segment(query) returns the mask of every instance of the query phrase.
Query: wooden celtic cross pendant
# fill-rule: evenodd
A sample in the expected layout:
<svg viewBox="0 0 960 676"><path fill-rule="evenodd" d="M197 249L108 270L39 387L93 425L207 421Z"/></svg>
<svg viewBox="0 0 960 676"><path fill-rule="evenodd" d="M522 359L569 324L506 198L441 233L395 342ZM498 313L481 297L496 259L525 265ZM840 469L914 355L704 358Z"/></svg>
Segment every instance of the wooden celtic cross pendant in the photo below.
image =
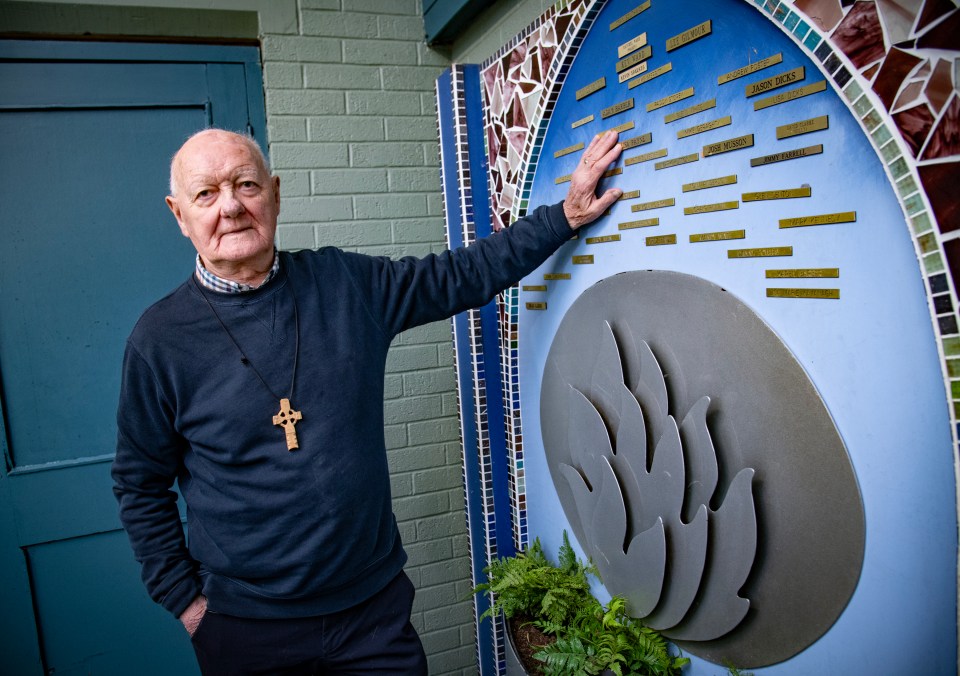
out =
<svg viewBox="0 0 960 676"><path fill-rule="evenodd" d="M298 441L294 427L297 421L302 420L302 412L291 409L289 398L282 398L280 401L280 410L277 414L273 416L273 424L281 426L284 430L286 435L287 450L292 451L299 448Z"/></svg>

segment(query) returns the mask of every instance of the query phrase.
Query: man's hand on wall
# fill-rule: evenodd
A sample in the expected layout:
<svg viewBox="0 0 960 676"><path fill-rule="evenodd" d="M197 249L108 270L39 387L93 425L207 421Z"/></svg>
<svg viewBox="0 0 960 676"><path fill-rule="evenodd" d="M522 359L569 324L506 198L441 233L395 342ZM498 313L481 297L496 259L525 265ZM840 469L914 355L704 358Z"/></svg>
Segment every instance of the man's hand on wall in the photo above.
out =
<svg viewBox="0 0 960 676"><path fill-rule="evenodd" d="M615 188L608 189L600 197L596 195L597 186L602 175L619 156L623 147L617 143L618 132L611 130L593 138L572 175L568 193L563 204L564 212L572 229L576 229L595 220L622 195L622 190Z"/></svg>

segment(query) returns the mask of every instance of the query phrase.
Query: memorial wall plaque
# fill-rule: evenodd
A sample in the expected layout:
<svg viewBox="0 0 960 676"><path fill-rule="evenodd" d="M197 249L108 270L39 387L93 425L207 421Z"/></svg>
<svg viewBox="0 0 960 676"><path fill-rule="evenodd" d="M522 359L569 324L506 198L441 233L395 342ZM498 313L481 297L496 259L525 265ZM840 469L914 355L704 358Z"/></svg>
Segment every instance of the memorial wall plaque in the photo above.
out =
<svg viewBox="0 0 960 676"><path fill-rule="evenodd" d="M523 285L521 289L525 292L546 292L549 288L545 285Z"/></svg>
<svg viewBox="0 0 960 676"><path fill-rule="evenodd" d="M609 178L609 177L622 174L623 169L619 167L606 170L601 176L603 178ZM610 212L605 212L608 213Z"/></svg>
<svg viewBox="0 0 960 676"><path fill-rule="evenodd" d="M718 85L724 84L748 75L771 66L782 62L782 53L778 53L754 63L747 65L724 74L718 77Z"/></svg>
<svg viewBox="0 0 960 676"><path fill-rule="evenodd" d="M584 143L580 142L572 146L559 150L554 153L554 158L558 158L578 151L584 149Z"/></svg>
<svg viewBox="0 0 960 676"><path fill-rule="evenodd" d="M776 127L776 136L778 140L804 134L828 129L829 125L829 115L824 115Z"/></svg>
<svg viewBox="0 0 960 676"><path fill-rule="evenodd" d="M648 45L636 52L622 59L616 63L615 68L616 72L619 73L651 57L652 53L652 47Z"/></svg>
<svg viewBox="0 0 960 676"><path fill-rule="evenodd" d="M638 198L640 195L640 191L638 188L637 190L627 191L623 192L617 200L620 201Z"/></svg>
<svg viewBox="0 0 960 676"><path fill-rule="evenodd" d="M716 99L710 99L705 101L664 116L665 123L669 123L713 108L716 106Z"/></svg>
<svg viewBox="0 0 960 676"><path fill-rule="evenodd" d="M658 149L660 150L653 151L643 154L627 158L624 160L624 164L628 166L649 161L655 159L661 158L667 155L667 149Z"/></svg>
<svg viewBox="0 0 960 676"><path fill-rule="evenodd" d="M622 44L618 48L618 58L622 58L631 53L647 45L647 33L645 32Z"/></svg>
<svg viewBox="0 0 960 676"><path fill-rule="evenodd" d="M650 8L651 2L647 0L614 21L610 24L609 28L611 31L617 28L646 10Z"/></svg>
<svg viewBox="0 0 960 676"><path fill-rule="evenodd" d="M812 226L856 222L856 211L849 211L810 216L780 219L779 225L780 229L787 228Z"/></svg>
<svg viewBox="0 0 960 676"><path fill-rule="evenodd" d="M630 98L608 107L601 110L601 118L605 119L633 108L634 106L634 98Z"/></svg>
<svg viewBox="0 0 960 676"><path fill-rule="evenodd" d="M685 164L698 161L700 159L698 153L691 154L655 163L655 170L660 170Z"/></svg>
<svg viewBox="0 0 960 676"><path fill-rule="evenodd" d="M745 96L748 98L801 81L805 78L805 67L801 66L788 71L775 75L763 80L746 85L745 90Z"/></svg>
<svg viewBox="0 0 960 676"><path fill-rule="evenodd" d="M760 191L742 193L741 199L745 202L775 200L807 197L811 197L812 191L808 185L801 188Z"/></svg>
<svg viewBox="0 0 960 676"><path fill-rule="evenodd" d="M547 309L547 302L526 302L526 309L529 310L541 311Z"/></svg>
<svg viewBox="0 0 960 676"><path fill-rule="evenodd" d="M766 295L772 298L825 299L840 299L840 289L817 289L795 288L767 288Z"/></svg>
<svg viewBox="0 0 960 676"><path fill-rule="evenodd" d="M593 114L591 114L575 121L571 124L571 128L576 128L583 125L593 121L595 118Z"/></svg>
<svg viewBox="0 0 960 676"><path fill-rule="evenodd" d="M745 239L745 229L714 232L694 234L689 235L689 242L694 243L741 239Z"/></svg>
<svg viewBox="0 0 960 676"><path fill-rule="evenodd" d="M677 243L677 238L676 234L668 234L666 235L650 236L645 239L646 246L651 246L674 245Z"/></svg>
<svg viewBox="0 0 960 676"><path fill-rule="evenodd" d="M625 150L642 145L648 144L652 142L652 132L647 132L647 133L620 141L623 150Z"/></svg>
<svg viewBox="0 0 960 676"><path fill-rule="evenodd" d="M823 144L818 144L811 146L772 154L751 159L751 167L761 166L774 163L806 157L823 153Z"/></svg>
<svg viewBox="0 0 960 676"><path fill-rule="evenodd" d="M647 104L646 109L649 112L672 104L684 99L694 96L694 87L690 87Z"/></svg>
<svg viewBox="0 0 960 676"><path fill-rule="evenodd" d="M560 184L571 181L572 174L566 174L555 178L555 184Z"/></svg>
<svg viewBox="0 0 960 676"><path fill-rule="evenodd" d="M765 274L766 278L839 278L839 268L796 268L794 269L766 269Z"/></svg>
<svg viewBox="0 0 960 676"><path fill-rule="evenodd" d="M606 84L605 77L600 77L600 78L581 88L576 91L576 99L579 101L593 93L604 88Z"/></svg>
<svg viewBox="0 0 960 676"><path fill-rule="evenodd" d="M780 93L754 102L754 111L759 110L791 101L814 94L821 92L826 91L826 80L820 80L820 81Z"/></svg>
<svg viewBox="0 0 960 676"><path fill-rule="evenodd" d="M672 51L688 44L711 33L712 31L712 23L710 19L673 37L669 38L666 42L666 51Z"/></svg>
<svg viewBox="0 0 960 676"><path fill-rule="evenodd" d="M631 130L635 128L635 122L631 120L614 127L606 131L615 131L619 133L623 133L625 131ZM601 132L600 136L601 135L606 132Z"/></svg>
<svg viewBox="0 0 960 676"><path fill-rule="evenodd" d="M572 263L575 265L594 264L594 255L576 255L572 257Z"/></svg>
<svg viewBox="0 0 960 676"><path fill-rule="evenodd" d="M650 71L628 83L628 88L632 88L650 81L671 71L672 69L672 62L669 62L655 69Z"/></svg>
<svg viewBox="0 0 960 676"><path fill-rule="evenodd" d="M731 115L713 120L684 129L678 131L677 136L678 140L684 138L702 133L726 126L730 125L732 121Z"/></svg>
<svg viewBox="0 0 960 676"><path fill-rule="evenodd" d="M742 136L714 143L703 146L702 153L704 158L711 156L745 148L750 147L754 145L754 136L752 133Z"/></svg>
<svg viewBox="0 0 960 676"><path fill-rule="evenodd" d="M721 177L688 183L682 185L682 191L687 192L700 190L729 185L737 183L737 175L730 175Z"/></svg>
<svg viewBox="0 0 960 676"><path fill-rule="evenodd" d="M587 245L615 242L619 242L621 238L619 234L613 234L611 235L588 237L585 239Z"/></svg>
<svg viewBox="0 0 960 676"><path fill-rule="evenodd" d="M571 280L571 273L545 273L542 278L546 281L556 281Z"/></svg>
<svg viewBox="0 0 960 676"><path fill-rule="evenodd" d="M727 210L738 209L739 207L739 201L734 200L717 203L685 207L683 210L684 215L693 215Z"/></svg>
<svg viewBox="0 0 960 676"><path fill-rule="evenodd" d="M646 72L648 68L648 62L645 61L625 70L618 74L618 82L622 83L623 82L629 80Z"/></svg>
<svg viewBox="0 0 960 676"><path fill-rule="evenodd" d="M636 204L631 206L631 211L636 212L661 208L675 206L675 198L667 198L663 199Z"/></svg>
<svg viewBox="0 0 960 676"><path fill-rule="evenodd" d="M793 255L793 246L782 246L780 247L764 247L728 250L728 258L744 258L767 257L781 257Z"/></svg>
<svg viewBox="0 0 960 676"><path fill-rule="evenodd" d="M618 229L625 230L646 227L659 226L659 217L637 220L623 222L618 224Z"/></svg>

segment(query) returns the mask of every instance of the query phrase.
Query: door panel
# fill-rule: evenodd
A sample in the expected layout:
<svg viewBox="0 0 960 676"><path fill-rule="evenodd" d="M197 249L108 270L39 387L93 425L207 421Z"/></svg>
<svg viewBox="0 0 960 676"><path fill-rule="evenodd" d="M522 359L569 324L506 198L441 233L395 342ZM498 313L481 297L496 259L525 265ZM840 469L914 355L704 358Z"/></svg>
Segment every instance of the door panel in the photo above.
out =
<svg viewBox="0 0 960 676"><path fill-rule="evenodd" d="M124 342L141 311L188 277L195 255L165 205L170 156L190 133L210 125L253 132L264 146L264 119L258 49L247 47L0 41L0 136L5 142L0 160L0 316L0 382L4 463L0 477L0 625L0 672L22 674L196 674L190 644L178 622L148 598L118 518L109 472L116 439L115 417Z"/></svg>

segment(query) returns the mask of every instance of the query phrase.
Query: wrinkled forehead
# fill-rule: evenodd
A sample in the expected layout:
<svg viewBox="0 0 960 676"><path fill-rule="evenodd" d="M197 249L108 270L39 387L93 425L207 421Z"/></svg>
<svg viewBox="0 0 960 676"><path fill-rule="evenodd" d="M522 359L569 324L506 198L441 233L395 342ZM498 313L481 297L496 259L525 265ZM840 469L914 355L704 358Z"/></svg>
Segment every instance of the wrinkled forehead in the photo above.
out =
<svg viewBox="0 0 960 676"><path fill-rule="evenodd" d="M254 152L244 140L232 135L222 134L211 134L193 138L182 147L173 160L173 172L181 186L185 187L197 183L219 183L239 177L265 177L269 174L258 153Z"/></svg>

